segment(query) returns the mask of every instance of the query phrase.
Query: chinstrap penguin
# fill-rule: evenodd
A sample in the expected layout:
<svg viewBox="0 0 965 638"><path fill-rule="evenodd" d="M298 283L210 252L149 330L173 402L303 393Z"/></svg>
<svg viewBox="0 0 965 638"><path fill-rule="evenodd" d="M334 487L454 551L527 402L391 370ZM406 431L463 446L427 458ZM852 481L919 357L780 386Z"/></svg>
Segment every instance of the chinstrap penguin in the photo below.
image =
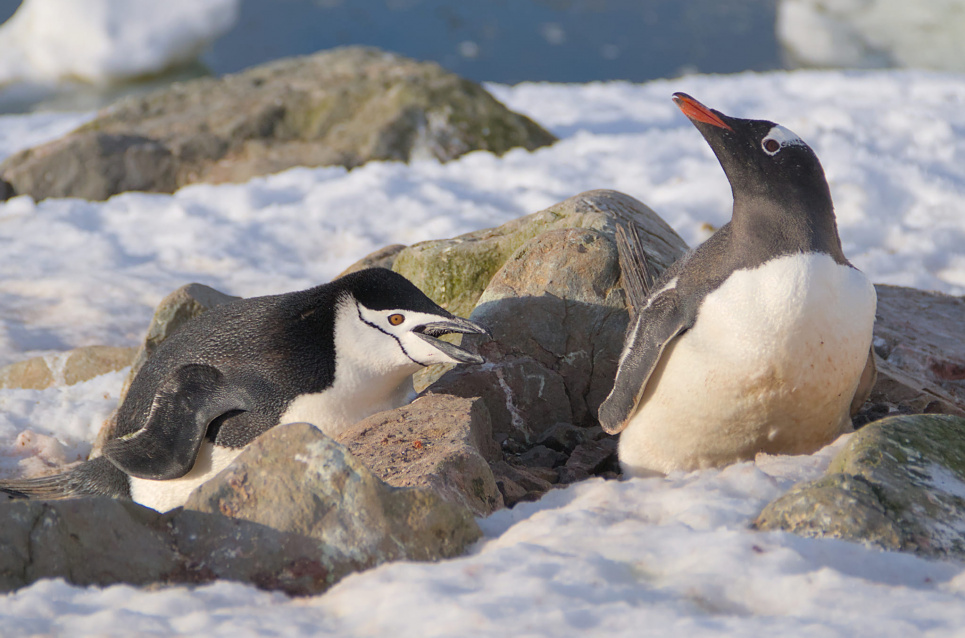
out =
<svg viewBox="0 0 965 638"><path fill-rule="evenodd" d="M425 366L440 363L482 363L484 359L437 337L453 333L490 334L483 326L455 316L438 306L403 276L384 268L362 270L309 290L241 300L214 308L190 321L163 342L137 375L117 413L116 434L103 446L103 455L57 476L0 482L0 490L20 497L45 498L97 495L128 498L162 512L183 504L190 492L229 464L251 440L277 424L308 421L330 436L374 413L402 405L413 398L412 374Z"/></svg>
<svg viewBox="0 0 965 638"><path fill-rule="evenodd" d="M599 410L600 421L606 431L621 434L617 453L625 476L640 476L717 466L753 458L757 453L788 454L812 453L851 428L852 403L861 407L876 373L871 345L876 306L875 288L844 256L837 230L829 187L817 156L796 134L773 122L733 118L708 108L684 93L674 93L673 100L709 143L730 182L734 200L732 220L701 245L683 256L659 277L645 297L631 301L636 313L628 328L613 389Z"/></svg>

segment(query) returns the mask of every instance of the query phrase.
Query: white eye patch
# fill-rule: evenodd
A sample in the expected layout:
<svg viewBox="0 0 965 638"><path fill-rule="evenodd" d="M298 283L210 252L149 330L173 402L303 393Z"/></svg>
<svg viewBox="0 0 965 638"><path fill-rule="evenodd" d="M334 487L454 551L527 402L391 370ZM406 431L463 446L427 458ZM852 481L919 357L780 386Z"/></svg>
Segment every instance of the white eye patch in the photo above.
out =
<svg viewBox="0 0 965 638"><path fill-rule="evenodd" d="M780 125L775 125L762 140L761 144L765 153L772 156L785 147L795 145L806 146L806 143L797 135L788 129Z"/></svg>

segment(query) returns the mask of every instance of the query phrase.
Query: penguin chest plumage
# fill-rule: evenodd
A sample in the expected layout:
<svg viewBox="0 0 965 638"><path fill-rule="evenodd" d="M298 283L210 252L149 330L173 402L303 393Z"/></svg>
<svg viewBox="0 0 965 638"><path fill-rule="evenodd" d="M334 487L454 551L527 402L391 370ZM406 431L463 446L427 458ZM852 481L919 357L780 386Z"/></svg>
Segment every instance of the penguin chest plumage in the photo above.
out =
<svg viewBox="0 0 965 638"><path fill-rule="evenodd" d="M753 457L758 452L796 454L813 452L850 428L849 406L868 356L876 307L875 289L862 273L821 253L800 253L772 259L757 268L734 271L721 285L703 298L693 326L668 345L648 382L639 407L621 436L619 454L625 473L634 475L717 466Z"/></svg>

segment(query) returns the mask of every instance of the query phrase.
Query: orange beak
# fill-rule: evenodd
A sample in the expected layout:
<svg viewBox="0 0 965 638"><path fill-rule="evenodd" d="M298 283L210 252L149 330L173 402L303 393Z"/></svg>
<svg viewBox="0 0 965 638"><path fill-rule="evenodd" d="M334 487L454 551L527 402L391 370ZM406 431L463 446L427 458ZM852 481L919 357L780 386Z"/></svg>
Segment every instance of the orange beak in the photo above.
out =
<svg viewBox="0 0 965 638"><path fill-rule="evenodd" d="M729 130L734 130L711 110L693 98L684 93L677 92L673 94L672 99L685 116L692 120L708 124Z"/></svg>

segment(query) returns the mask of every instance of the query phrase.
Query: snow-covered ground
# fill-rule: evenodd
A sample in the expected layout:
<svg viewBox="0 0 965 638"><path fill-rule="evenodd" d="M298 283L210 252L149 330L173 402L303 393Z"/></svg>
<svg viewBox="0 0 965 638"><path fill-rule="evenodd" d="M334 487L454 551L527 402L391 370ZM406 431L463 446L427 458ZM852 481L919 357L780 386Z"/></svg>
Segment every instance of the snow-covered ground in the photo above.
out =
<svg viewBox="0 0 965 638"><path fill-rule="evenodd" d="M373 163L349 172L339 168L297 169L238 185L193 185L173 195L124 194L104 203L18 198L0 205L0 364L85 344L133 345L141 338L157 300L189 280L245 296L300 289L329 279L360 256L389 243L411 243L496 225L591 188L615 188L653 206L691 245L706 237L705 223L717 227L729 219L730 189L709 147L670 101L671 92L684 91L732 116L774 119L801 135L818 152L830 180L846 255L875 281L965 293L965 76L916 72L793 72L675 79L639 85L622 84L490 86L511 107L527 113L562 137L558 145L531 153L516 150L501 158L476 152L452 163ZM765 504L798 480L819 475L833 449L809 457L765 458L724 469L618 482L588 481L481 521L487 535L470 556L438 564L393 564L350 577L323 596L295 600L232 583L148 592L121 586L98 590L44 582L0 598L0 626L4 635L286 635L503 636L777 634L800 636L951 636L965 633L965 566L870 550L856 544L750 531L747 524ZM115 405L123 371L74 386L38 391L0 390L0 474L25 471L40 449L54 462L85 454L101 421ZM7 154L59 133L83 115L0 117L0 152Z"/></svg>

